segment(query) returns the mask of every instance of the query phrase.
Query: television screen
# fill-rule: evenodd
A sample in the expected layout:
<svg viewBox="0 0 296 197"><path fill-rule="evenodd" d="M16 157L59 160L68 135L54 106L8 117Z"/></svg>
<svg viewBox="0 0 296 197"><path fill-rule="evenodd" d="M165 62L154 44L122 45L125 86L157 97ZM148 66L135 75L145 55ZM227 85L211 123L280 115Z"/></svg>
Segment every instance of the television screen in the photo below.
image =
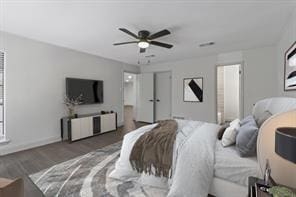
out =
<svg viewBox="0 0 296 197"><path fill-rule="evenodd" d="M103 81L97 80L80 79L74 78L66 78L66 92L67 96L71 99L75 99L81 95L83 95L82 96L81 100L82 104L88 104L103 103Z"/></svg>

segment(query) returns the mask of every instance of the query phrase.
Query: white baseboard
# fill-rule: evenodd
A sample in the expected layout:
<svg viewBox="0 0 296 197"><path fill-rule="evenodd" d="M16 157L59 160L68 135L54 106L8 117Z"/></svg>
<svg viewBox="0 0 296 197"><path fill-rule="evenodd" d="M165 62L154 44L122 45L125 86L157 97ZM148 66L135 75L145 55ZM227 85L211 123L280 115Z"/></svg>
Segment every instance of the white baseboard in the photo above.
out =
<svg viewBox="0 0 296 197"><path fill-rule="evenodd" d="M13 144L13 140L12 140L9 142L4 144L0 144L0 156L1 156L12 153L29 149L48 144L61 141L61 137L59 136L55 136L53 137L47 138L39 140L38 141L21 144ZM124 124L124 122L118 122L118 127L123 126Z"/></svg>
<svg viewBox="0 0 296 197"><path fill-rule="evenodd" d="M9 141L11 142L2 146L0 146L0 156L16 152L41 146L52 143L61 141L61 137L59 136L54 136L56 137L51 137L39 140L34 142L30 142L25 144L15 144L17 145L10 144L14 142L13 141Z"/></svg>
<svg viewBox="0 0 296 197"><path fill-rule="evenodd" d="M119 127L124 125L124 122L118 122L118 125L117 126Z"/></svg>

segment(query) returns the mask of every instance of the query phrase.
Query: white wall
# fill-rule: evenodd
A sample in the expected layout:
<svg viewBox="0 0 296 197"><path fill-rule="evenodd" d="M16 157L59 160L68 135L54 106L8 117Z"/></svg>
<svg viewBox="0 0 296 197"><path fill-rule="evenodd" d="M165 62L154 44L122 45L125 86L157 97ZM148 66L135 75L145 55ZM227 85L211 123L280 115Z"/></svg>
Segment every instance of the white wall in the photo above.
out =
<svg viewBox="0 0 296 197"><path fill-rule="evenodd" d="M210 57L205 57L175 62L161 64L141 66L142 72L172 71L172 116L183 117L190 119L215 122L215 114L215 70L216 56L208 56ZM183 78L189 78L192 77L204 77L203 85L204 91L203 99L204 101L200 103L196 102L183 102Z"/></svg>
<svg viewBox="0 0 296 197"><path fill-rule="evenodd" d="M243 81L244 85L244 116L250 113L254 105L257 101L265 98L278 96L277 86L278 84L277 80L275 80L277 75L276 62L276 47L267 47L263 48L254 49L243 51L244 67L244 77Z"/></svg>
<svg viewBox="0 0 296 197"><path fill-rule="evenodd" d="M212 122L216 122L216 78L215 74L216 64L221 63L219 60L219 55L197 58L174 62L159 64L141 66L141 72L172 71L172 116L181 116L192 119ZM259 100L267 97L276 96L277 94L277 81L275 79L277 75L276 71L276 51L274 46L241 51L241 57L244 64L244 99L244 114L246 115L250 113L254 103ZM183 102L183 78L187 78L190 77L204 77L204 102L200 103L195 103ZM229 58L222 63L231 63L239 61L238 59Z"/></svg>
<svg viewBox="0 0 296 197"><path fill-rule="evenodd" d="M80 114L85 113L98 112L102 110L113 110L118 112L118 121L121 125L123 121L123 101L122 84L123 71L130 71L136 73L141 70L136 66L126 65L119 62L56 46L39 42L9 34L0 32L0 49L6 53L6 129L7 137L11 142L5 145L0 145L0 154L23 149L60 140L60 118L66 115L66 111L63 104L63 97L65 94L65 77L75 77L80 78L104 80L104 104L80 106L78 110Z"/></svg>
<svg viewBox="0 0 296 197"><path fill-rule="evenodd" d="M279 93L281 96L285 96L296 97L296 91L284 91L284 55L287 50L296 40L296 8L293 14L294 15L291 15L289 20L278 43L277 48L277 69L278 77L277 75L278 83L278 89Z"/></svg>
<svg viewBox="0 0 296 197"><path fill-rule="evenodd" d="M224 119L230 121L228 120L233 120L240 117L240 113L239 115L240 109L239 105L240 93L239 89L240 87L239 70L239 65L233 65L231 66L224 66L224 115Z"/></svg>

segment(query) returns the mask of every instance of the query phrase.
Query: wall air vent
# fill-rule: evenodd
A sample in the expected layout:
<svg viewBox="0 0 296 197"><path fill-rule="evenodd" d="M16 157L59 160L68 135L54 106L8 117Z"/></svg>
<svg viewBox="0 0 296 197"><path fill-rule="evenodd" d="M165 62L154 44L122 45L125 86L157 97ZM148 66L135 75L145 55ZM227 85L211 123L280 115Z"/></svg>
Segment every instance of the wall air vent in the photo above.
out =
<svg viewBox="0 0 296 197"><path fill-rule="evenodd" d="M153 54L151 55L144 56L147 58L152 58L156 56Z"/></svg>
<svg viewBox="0 0 296 197"><path fill-rule="evenodd" d="M215 42L206 42L208 43L203 43L198 46L200 47L204 47L211 46L215 44Z"/></svg>
<svg viewBox="0 0 296 197"><path fill-rule="evenodd" d="M146 60L141 61L139 59L137 63L139 65L146 65L144 64L148 65L152 62L151 61L149 58L146 62Z"/></svg>

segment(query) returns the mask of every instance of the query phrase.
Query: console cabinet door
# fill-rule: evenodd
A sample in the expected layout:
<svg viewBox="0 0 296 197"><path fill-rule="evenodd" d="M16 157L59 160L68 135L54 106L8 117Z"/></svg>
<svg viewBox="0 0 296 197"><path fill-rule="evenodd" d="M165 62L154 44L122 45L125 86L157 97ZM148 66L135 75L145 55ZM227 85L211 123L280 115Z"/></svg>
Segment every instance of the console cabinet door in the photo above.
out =
<svg viewBox="0 0 296 197"><path fill-rule="evenodd" d="M116 125L115 120L116 122L115 114L113 113L111 114L105 114L100 116L101 118L101 133L108 132L106 131L111 131L116 129Z"/></svg>
<svg viewBox="0 0 296 197"><path fill-rule="evenodd" d="M81 129L80 119L72 119L71 122L71 136L72 140L71 138L72 141L80 139L81 137L80 131Z"/></svg>
<svg viewBox="0 0 296 197"><path fill-rule="evenodd" d="M80 118L80 138L83 138L88 137L93 135L92 128L92 117L87 117L83 118Z"/></svg>

